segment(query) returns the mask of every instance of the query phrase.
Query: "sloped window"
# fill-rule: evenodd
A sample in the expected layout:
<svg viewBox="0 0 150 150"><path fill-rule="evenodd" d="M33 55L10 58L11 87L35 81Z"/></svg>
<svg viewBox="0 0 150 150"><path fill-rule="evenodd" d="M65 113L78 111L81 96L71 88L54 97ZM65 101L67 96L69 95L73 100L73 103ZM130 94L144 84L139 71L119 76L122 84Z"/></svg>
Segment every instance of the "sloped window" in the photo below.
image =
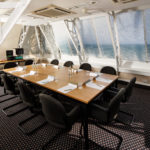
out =
<svg viewBox="0 0 150 150"><path fill-rule="evenodd" d="M33 27L29 27L29 30L25 38L23 45L25 55L34 54L39 54L39 49L36 36L35 32L35 28Z"/></svg>
<svg viewBox="0 0 150 150"><path fill-rule="evenodd" d="M51 27L48 25L44 26L46 25L42 25L42 27L41 25L42 31L41 30L40 28L37 28L37 29L39 33L39 38L41 46L41 53L46 54L51 54L52 49L50 44L45 38L46 35L47 39L51 39L51 33L50 35ZM44 34L44 36L42 32L43 30Z"/></svg>
<svg viewBox="0 0 150 150"><path fill-rule="evenodd" d="M121 58L125 60L136 61L145 61L146 57L145 53L145 49L144 32L144 28L142 12L140 11L133 11L131 12L122 13L118 15L117 16L117 25L119 37L120 46L121 50Z"/></svg>
<svg viewBox="0 0 150 150"><path fill-rule="evenodd" d="M108 26L107 18L105 17L98 17L94 19L94 22L97 34L99 44L101 49L102 55L103 57L110 58L114 58L114 51L111 38L110 32Z"/></svg>
<svg viewBox="0 0 150 150"><path fill-rule="evenodd" d="M150 9L146 9L148 10L145 10L145 18L146 32L146 38L147 42L148 54L148 61L150 61Z"/></svg>
<svg viewBox="0 0 150 150"><path fill-rule="evenodd" d="M85 20L81 20L80 32L81 34L82 39L85 51L85 53L89 56L100 57L100 55L97 44L95 34L93 29L92 24L90 19L83 19Z"/></svg>
<svg viewBox="0 0 150 150"><path fill-rule="evenodd" d="M57 42L59 47L61 50L62 54L72 55L76 55L76 51L70 39L69 34L66 27L64 22L62 20L61 22L57 22L52 24L53 29L56 42Z"/></svg>

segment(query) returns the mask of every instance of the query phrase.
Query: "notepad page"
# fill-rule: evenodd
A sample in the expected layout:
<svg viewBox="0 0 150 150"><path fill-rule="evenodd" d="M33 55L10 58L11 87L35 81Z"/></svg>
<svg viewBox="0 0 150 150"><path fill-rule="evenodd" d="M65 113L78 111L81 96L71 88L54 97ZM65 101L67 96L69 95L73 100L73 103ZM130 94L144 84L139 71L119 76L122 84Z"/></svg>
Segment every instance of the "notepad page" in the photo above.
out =
<svg viewBox="0 0 150 150"><path fill-rule="evenodd" d="M111 83L113 80L108 79L100 77L97 77L96 80L97 81L108 83Z"/></svg>
<svg viewBox="0 0 150 150"><path fill-rule="evenodd" d="M41 84L45 84L51 82L52 80L53 82L55 78L53 77L55 76L50 76L50 74L47 78L37 82L37 83Z"/></svg>
<svg viewBox="0 0 150 150"><path fill-rule="evenodd" d="M63 93L67 93L77 88L77 85L70 83L69 84L57 90Z"/></svg>
<svg viewBox="0 0 150 150"><path fill-rule="evenodd" d="M92 82L88 82L87 84L86 82L86 86L92 88L99 89L97 90L101 90L106 86L95 84L97 83Z"/></svg>

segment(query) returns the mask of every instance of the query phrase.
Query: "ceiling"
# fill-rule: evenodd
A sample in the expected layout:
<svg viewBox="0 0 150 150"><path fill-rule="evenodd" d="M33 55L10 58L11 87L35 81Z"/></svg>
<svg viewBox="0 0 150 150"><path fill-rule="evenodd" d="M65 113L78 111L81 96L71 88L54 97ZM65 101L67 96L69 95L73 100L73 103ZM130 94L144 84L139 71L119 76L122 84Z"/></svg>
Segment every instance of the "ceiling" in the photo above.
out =
<svg viewBox="0 0 150 150"><path fill-rule="evenodd" d="M121 3L116 3L112 1L114 0L31 0L31 2L27 8L25 10L23 14L18 22L24 24L34 22L32 23L36 22L37 24L41 22L54 21L61 20L65 19L90 15L96 14L113 11L124 10L133 8L140 9L150 8L150 0L139 0L124 4L120 2ZM32 13L35 11L46 7L52 5L54 5L63 8L72 12L75 12L68 15L64 15L56 17L46 17ZM0 0L0 17L1 21L7 20L7 19L16 7L17 5L21 0ZM117 0L120 1L122 0Z"/></svg>

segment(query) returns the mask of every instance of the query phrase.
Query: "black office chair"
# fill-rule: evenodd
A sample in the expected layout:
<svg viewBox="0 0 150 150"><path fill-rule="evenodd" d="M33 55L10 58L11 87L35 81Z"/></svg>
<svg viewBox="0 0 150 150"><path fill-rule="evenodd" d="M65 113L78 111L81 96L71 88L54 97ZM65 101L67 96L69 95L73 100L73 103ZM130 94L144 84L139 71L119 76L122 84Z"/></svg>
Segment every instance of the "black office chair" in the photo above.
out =
<svg viewBox="0 0 150 150"><path fill-rule="evenodd" d="M136 77L133 77L130 81L125 88L125 91L124 96L122 100L122 103L127 103L129 100L132 94L133 88L135 84L136 80ZM120 117L117 119L120 120L120 121L126 118L125 117L123 114L127 115L128 116L132 118L126 121L128 122L124 122L122 123L131 124L134 118L134 115L130 113L125 112L120 110ZM119 89L112 87L111 89L114 93L115 91L115 94L117 94L119 90ZM123 116L121 116L122 113Z"/></svg>
<svg viewBox="0 0 150 150"><path fill-rule="evenodd" d="M109 66L107 66L103 67L100 71L102 73L104 73L113 75L117 75L116 71L113 67ZM116 87L117 89L117 84L118 80L116 80L112 85L112 87Z"/></svg>
<svg viewBox="0 0 150 150"><path fill-rule="evenodd" d="M33 60L31 59L27 59L29 60L25 60L25 66L28 65L32 65L33 64Z"/></svg>
<svg viewBox="0 0 150 150"><path fill-rule="evenodd" d="M59 63L58 59L55 59L51 61L51 64L58 65L59 65Z"/></svg>
<svg viewBox="0 0 150 150"><path fill-rule="evenodd" d="M117 74L115 69L113 67L109 66L106 66L102 68L100 72L103 73L115 75Z"/></svg>
<svg viewBox="0 0 150 150"><path fill-rule="evenodd" d="M80 65L80 69L87 70L88 71L92 71L92 66L88 63L84 63Z"/></svg>
<svg viewBox="0 0 150 150"><path fill-rule="evenodd" d="M123 140L121 136L99 125L100 124L108 124L115 120L116 119L119 112L120 104L122 99L124 95L125 90L123 87L117 94L117 95L112 98L109 102L103 101L100 102L102 103L97 103L95 102L90 104L90 113L89 115L92 119L88 121L92 123L93 123L97 126L116 137L119 139L119 143L117 147L117 149L119 149ZM94 119L98 120L97 121L93 120Z"/></svg>
<svg viewBox="0 0 150 150"><path fill-rule="evenodd" d="M66 61L64 64L65 67L71 67L72 69L73 65L73 62L71 61Z"/></svg>
<svg viewBox="0 0 150 150"><path fill-rule="evenodd" d="M51 141L59 135L65 133L65 132L69 132L71 129L73 124L79 119L80 113L80 105L77 105L75 106L71 109L67 111L63 104L61 104L58 100L51 96L44 94L40 94L40 101L42 105L42 110L46 119L50 125L56 128L61 129L62 129L61 132L60 132L51 139ZM50 141L46 143L43 148L44 148L48 145Z"/></svg>
<svg viewBox="0 0 150 150"><path fill-rule="evenodd" d="M1 76L3 73L4 72L0 71L0 86L3 87L4 85L4 84L2 80ZM1 96L0 94L0 97L2 97L6 95L5 89L4 88L4 92ZM0 103L2 102L4 101L0 101Z"/></svg>
<svg viewBox="0 0 150 150"><path fill-rule="evenodd" d="M36 96L36 93L28 86L22 82L20 82L19 81L18 86L20 93L20 97L24 104L25 103L27 105L30 110L34 115L33 115L28 118L24 120L19 123L18 128L25 134L30 134L37 130L46 124L46 122L43 123L37 127L30 131L26 131L22 126L23 126L23 124L32 119L36 117L37 115L42 114L41 111L42 113L41 105L39 101L39 97L38 93Z"/></svg>
<svg viewBox="0 0 150 150"><path fill-rule="evenodd" d="M4 69L7 69L17 67L17 64L14 62L9 62L4 65Z"/></svg>
<svg viewBox="0 0 150 150"><path fill-rule="evenodd" d="M7 95L14 95L14 96L10 98L5 100L5 101L13 99L18 97L19 92L17 87L16 84L17 83L14 83L12 79L8 76L6 74L2 74L1 76L4 83L4 85L5 91ZM19 104L23 102L21 101L20 101L16 103L8 106L2 109L2 110L7 116L11 116L16 114L26 109L28 107L22 108L12 113L7 114L6 111L6 110Z"/></svg>

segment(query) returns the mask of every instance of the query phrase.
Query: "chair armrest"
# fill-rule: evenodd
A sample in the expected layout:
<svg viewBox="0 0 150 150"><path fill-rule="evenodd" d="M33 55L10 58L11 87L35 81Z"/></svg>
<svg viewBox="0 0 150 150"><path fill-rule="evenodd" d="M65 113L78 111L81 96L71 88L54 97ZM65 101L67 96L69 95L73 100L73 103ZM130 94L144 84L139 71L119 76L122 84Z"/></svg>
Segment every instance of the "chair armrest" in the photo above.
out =
<svg viewBox="0 0 150 150"><path fill-rule="evenodd" d="M106 92L109 96L114 97L118 92L108 89Z"/></svg>
<svg viewBox="0 0 150 150"><path fill-rule="evenodd" d="M91 108L95 110L96 109L97 109L104 112L108 112L108 108L106 108L97 104L92 103L90 106Z"/></svg>
<svg viewBox="0 0 150 150"><path fill-rule="evenodd" d="M111 87L110 89L115 92L119 92L119 89L114 87Z"/></svg>
<svg viewBox="0 0 150 150"><path fill-rule="evenodd" d="M90 109L90 113L89 116L100 121L101 122L107 122L108 114L109 111L107 110L109 109L96 104L92 104Z"/></svg>

